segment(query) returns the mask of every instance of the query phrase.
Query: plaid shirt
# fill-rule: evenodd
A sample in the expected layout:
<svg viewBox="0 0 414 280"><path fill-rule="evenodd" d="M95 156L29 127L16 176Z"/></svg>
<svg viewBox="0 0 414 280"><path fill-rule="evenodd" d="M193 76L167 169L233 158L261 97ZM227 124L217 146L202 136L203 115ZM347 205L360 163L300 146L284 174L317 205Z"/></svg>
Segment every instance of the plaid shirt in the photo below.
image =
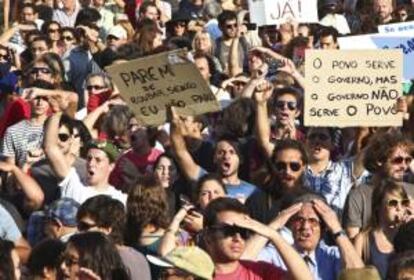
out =
<svg viewBox="0 0 414 280"><path fill-rule="evenodd" d="M341 218L347 196L354 182L352 173L353 165L353 161L348 159L343 161L335 162L330 161L326 169L319 174L314 174L308 165L306 168L305 173L305 185L315 192L319 194L325 198L329 206L335 210L339 218Z"/></svg>

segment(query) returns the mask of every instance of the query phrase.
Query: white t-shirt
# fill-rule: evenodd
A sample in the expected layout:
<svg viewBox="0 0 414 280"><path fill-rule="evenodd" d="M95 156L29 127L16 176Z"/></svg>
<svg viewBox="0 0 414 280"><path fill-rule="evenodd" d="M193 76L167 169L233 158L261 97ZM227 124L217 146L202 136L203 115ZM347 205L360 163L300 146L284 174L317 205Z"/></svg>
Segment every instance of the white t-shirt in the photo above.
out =
<svg viewBox="0 0 414 280"><path fill-rule="evenodd" d="M104 191L97 191L94 187L90 186L86 186L82 183L80 178L75 168L72 167L70 171L66 177L58 184L61 189L61 197L68 197L73 199L81 204L88 199L95 196L100 195L107 195L115 199L121 201L126 206L127 195L116 189L112 186L108 186L108 188Z"/></svg>

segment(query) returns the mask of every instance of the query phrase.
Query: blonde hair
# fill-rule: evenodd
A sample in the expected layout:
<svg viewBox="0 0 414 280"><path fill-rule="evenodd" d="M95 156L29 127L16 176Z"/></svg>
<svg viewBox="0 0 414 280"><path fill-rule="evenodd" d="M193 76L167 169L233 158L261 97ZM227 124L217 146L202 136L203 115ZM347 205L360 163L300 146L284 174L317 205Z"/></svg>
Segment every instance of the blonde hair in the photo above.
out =
<svg viewBox="0 0 414 280"><path fill-rule="evenodd" d="M199 40L202 36L206 36L208 39L210 43L210 48L207 54L212 55L213 55L214 51L214 43L210 35L207 31L203 30L196 33L193 39L192 43L192 47L194 51L199 52L201 51L196 49L196 40Z"/></svg>

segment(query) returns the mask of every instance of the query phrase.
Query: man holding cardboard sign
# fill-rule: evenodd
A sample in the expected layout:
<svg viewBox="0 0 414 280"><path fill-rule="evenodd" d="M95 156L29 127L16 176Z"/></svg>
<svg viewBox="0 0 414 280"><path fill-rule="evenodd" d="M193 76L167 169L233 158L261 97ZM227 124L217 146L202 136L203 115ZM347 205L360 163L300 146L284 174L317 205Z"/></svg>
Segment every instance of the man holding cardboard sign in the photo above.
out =
<svg viewBox="0 0 414 280"><path fill-rule="evenodd" d="M189 115L193 115L217 111L219 110L219 105L215 97L194 64L186 58L186 53L182 50L178 50L141 58L107 68L108 72L119 89L121 94L126 102L135 113L137 118L143 123L147 125L159 125L166 122L166 107L171 106L178 107L180 112Z"/></svg>

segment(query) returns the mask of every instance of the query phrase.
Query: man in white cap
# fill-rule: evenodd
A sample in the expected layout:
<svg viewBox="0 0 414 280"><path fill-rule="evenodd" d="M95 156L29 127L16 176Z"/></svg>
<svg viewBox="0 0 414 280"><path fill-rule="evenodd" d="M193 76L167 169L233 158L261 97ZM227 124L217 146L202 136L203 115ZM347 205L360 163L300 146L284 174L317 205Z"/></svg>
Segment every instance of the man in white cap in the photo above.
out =
<svg viewBox="0 0 414 280"><path fill-rule="evenodd" d="M116 52L119 47L127 42L127 31L120 25L115 25L109 29L108 34L106 38L106 48L93 54L94 59L97 64L102 68L103 68L111 64L116 58Z"/></svg>

